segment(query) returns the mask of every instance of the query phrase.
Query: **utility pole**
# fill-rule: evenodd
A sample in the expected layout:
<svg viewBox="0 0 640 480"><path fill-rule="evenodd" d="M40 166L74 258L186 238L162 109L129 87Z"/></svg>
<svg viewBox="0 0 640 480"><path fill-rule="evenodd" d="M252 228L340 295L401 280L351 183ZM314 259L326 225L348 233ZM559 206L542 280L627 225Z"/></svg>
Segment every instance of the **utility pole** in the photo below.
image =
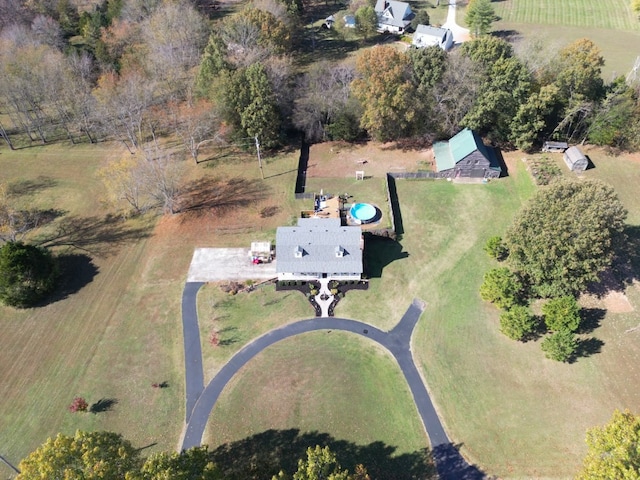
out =
<svg viewBox="0 0 640 480"><path fill-rule="evenodd" d="M264 176L262 163L260 151L260 144L257 136L255 136L255 143L257 151L258 162L261 174L261 177L264 181Z"/></svg>

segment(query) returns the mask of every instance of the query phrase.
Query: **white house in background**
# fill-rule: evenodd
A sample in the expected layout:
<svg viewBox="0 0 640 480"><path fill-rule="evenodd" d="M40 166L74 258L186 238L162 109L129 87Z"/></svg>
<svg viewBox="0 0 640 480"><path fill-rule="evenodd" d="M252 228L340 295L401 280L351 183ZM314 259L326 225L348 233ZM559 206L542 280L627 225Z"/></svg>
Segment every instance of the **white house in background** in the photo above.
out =
<svg viewBox="0 0 640 480"><path fill-rule="evenodd" d="M315 280L325 278L339 280L361 280L363 271L363 254L364 242L361 228L357 226L342 226L340 218L299 218L297 226L278 227L276 234L276 256L277 260L276 269L278 280Z"/></svg>
<svg viewBox="0 0 640 480"><path fill-rule="evenodd" d="M453 44L453 34L451 30L445 28L441 28L419 24L417 27L413 35L412 45L418 48L423 48L433 46L437 46L446 51L452 48Z"/></svg>
<svg viewBox="0 0 640 480"><path fill-rule="evenodd" d="M377 0L375 9L378 19L378 31L382 33L387 32L397 34L403 34L405 30L410 24L415 15L412 11L410 5L404 2L392 0Z"/></svg>

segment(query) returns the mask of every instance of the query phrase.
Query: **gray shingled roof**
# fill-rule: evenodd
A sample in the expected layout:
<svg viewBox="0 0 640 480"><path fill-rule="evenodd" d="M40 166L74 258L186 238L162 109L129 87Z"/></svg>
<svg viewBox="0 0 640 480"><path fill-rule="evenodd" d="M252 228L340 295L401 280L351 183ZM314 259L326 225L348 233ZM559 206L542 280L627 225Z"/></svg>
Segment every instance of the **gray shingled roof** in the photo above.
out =
<svg viewBox="0 0 640 480"><path fill-rule="evenodd" d="M413 13L409 4L405 2L393 0L377 0L375 10L378 16L378 22L382 24L390 25L403 28L407 26L415 16ZM391 14L391 18L384 16L385 11L387 11Z"/></svg>
<svg viewBox="0 0 640 480"><path fill-rule="evenodd" d="M276 234L276 245L277 273L363 273L361 242L362 233L360 227L354 226L341 226L340 219L336 218L328 219L300 218L297 226L279 227ZM342 248L343 257L336 256L336 250ZM296 250L302 250L302 257L296 258Z"/></svg>

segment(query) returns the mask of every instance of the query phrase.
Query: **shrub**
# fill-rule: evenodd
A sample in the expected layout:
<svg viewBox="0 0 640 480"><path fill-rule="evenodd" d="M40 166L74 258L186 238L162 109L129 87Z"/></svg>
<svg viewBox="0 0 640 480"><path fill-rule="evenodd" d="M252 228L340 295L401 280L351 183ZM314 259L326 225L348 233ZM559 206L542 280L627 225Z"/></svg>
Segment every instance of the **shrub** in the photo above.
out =
<svg viewBox="0 0 640 480"><path fill-rule="evenodd" d="M564 362L568 362L576 351L578 346L578 342L573 332L566 330L560 330L544 339L541 344L541 348L547 358L557 361Z"/></svg>
<svg viewBox="0 0 640 480"><path fill-rule="evenodd" d="M504 260L508 255L508 251L502 240L501 236L494 236L489 238L484 246L484 250L489 256L498 260Z"/></svg>
<svg viewBox="0 0 640 480"><path fill-rule="evenodd" d="M508 309L515 305L519 302L519 298L522 288L521 283L516 275L512 271L504 267L489 270L484 276L484 281L480 288L480 294L482 299L493 303L499 308Z"/></svg>
<svg viewBox="0 0 640 480"><path fill-rule="evenodd" d="M69 407L69 411L73 413L80 412L85 412L87 411L89 406L86 400L82 397L75 397L72 403Z"/></svg>
<svg viewBox="0 0 640 480"><path fill-rule="evenodd" d="M511 339L520 341L525 339L530 335L535 332L537 325L536 319L530 312L528 307L519 305L515 305L510 310L503 312L500 316L500 328L501 332Z"/></svg>
<svg viewBox="0 0 640 480"><path fill-rule="evenodd" d="M579 328L580 322L580 308L575 298L571 296L565 296L550 300L542 306L542 310L545 322L549 330L556 332L563 330L574 332Z"/></svg>
<svg viewBox="0 0 640 480"><path fill-rule="evenodd" d="M49 251L43 248L18 242L7 242L0 249L0 300L7 305L22 308L32 306L43 298L53 290L58 276L58 269L54 258Z"/></svg>

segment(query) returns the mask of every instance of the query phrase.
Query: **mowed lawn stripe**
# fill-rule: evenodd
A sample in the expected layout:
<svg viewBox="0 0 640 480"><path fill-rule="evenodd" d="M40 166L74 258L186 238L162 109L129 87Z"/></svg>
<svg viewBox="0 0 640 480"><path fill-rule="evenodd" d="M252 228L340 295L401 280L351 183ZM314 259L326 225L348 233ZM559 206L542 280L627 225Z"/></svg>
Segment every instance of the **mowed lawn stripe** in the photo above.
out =
<svg viewBox="0 0 640 480"><path fill-rule="evenodd" d="M630 9L629 2L622 0L578 0L548 1L541 2L537 0L506 0L492 4L498 17L503 21L509 23L532 23L614 29L640 31L640 24ZM585 31L585 37L589 32Z"/></svg>
<svg viewBox="0 0 640 480"><path fill-rule="evenodd" d="M213 447L243 439L270 429L282 430L299 429L300 433L317 432L319 437L328 434L336 440L352 442L357 445L366 445L379 441L395 450L393 456L418 451L428 446L428 441L406 382L396 362L388 352L374 343L349 333L333 331L302 334L273 345L251 360L227 386L215 406L209 420L204 441Z"/></svg>

